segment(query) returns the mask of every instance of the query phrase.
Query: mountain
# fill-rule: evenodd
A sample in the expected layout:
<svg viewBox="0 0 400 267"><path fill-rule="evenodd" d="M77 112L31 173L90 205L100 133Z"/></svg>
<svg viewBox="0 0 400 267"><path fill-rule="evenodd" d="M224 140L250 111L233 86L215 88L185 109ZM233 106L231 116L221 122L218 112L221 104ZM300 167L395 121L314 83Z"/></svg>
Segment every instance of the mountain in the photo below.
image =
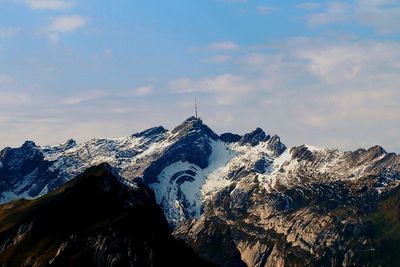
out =
<svg viewBox="0 0 400 267"><path fill-rule="evenodd" d="M108 164L102 165L90 168L81 175L46 196L33 200L21 200L0 206L0 266L162 266L212 266L196 256L193 251L182 243L175 240L170 233L167 222L161 210L156 203L153 192L140 183L132 183L129 187L123 184Z"/></svg>
<svg viewBox="0 0 400 267"><path fill-rule="evenodd" d="M38 147L32 142L26 142L22 147L14 149L6 148L0 154L0 193L2 203L18 198L34 198L52 191L91 166L106 162L128 183L140 183L154 191L157 202L163 211L176 239L182 240L192 247L199 256L220 266L297 266L301 265L332 266L367 266L376 263L368 255L376 255L377 260L392 257L383 248L389 245L376 239L377 220L373 220L384 200L399 188L400 172L400 157L393 153L389 153L379 146L353 151L342 151L305 145L287 148L276 135L271 135L259 128L249 133L241 135L231 133L217 134L199 119L191 117L172 130L156 127L124 138L114 139L95 139L79 145L72 140L57 146ZM377 256L376 251L384 251Z"/></svg>

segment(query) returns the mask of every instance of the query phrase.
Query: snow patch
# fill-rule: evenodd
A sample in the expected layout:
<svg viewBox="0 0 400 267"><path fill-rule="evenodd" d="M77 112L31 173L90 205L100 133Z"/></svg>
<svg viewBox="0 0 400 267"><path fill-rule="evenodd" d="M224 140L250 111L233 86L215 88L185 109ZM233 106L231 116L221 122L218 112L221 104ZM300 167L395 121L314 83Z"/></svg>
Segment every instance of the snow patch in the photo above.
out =
<svg viewBox="0 0 400 267"><path fill-rule="evenodd" d="M202 193L203 197L209 196L213 193L229 185L232 182L226 177L230 170L228 163L237 155L237 152L232 149L229 145L220 141L213 141L211 144L212 148L212 152L209 159L209 165L203 172L207 177L204 185L202 188Z"/></svg>
<svg viewBox="0 0 400 267"><path fill-rule="evenodd" d="M209 194L232 183L224 176L226 165L236 154L228 145L220 141L209 140L212 148L212 152L209 158L209 167L202 169L196 165L188 162L178 161L166 167L158 176L158 182L148 185L154 190L157 201L163 209L165 214L169 221L176 223L188 218L197 218L201 215L203 207L203 198Z"/></svg>
<svg viewBox="0 0 400 267"><path fill-rule="evenodd" d="M151 189L153 189L155 193L157 202L162 207L167 218L171 222L178 222L185 219L185 217L196 217L200 215L201 211L200 188L203 181L202 177L195 171L199 171L199 167L193 164L186 162L180 161L172 164L165 168L158 176L158 182L149 185ZM185 202L188 215L185 216L182 202ZM188 170L193 170L189 173ZM194 173L194 175L189 174Z"/></svg>
<svg viewBox="0 0 400 267"><path fill-rule="evenodd" d="M40 195L44 195L48 193L49 191L48 189L48 185L46 185L41 191L39 194Z"/></svg>
<svg viewBox="0 0 400 267"><path fill-rule="evenodd" d="M1 203L4 203L9 202L18 198L19 196L14 193L15 192L8 191L7 192L3 192L1 195L0 199Z"/></svg>

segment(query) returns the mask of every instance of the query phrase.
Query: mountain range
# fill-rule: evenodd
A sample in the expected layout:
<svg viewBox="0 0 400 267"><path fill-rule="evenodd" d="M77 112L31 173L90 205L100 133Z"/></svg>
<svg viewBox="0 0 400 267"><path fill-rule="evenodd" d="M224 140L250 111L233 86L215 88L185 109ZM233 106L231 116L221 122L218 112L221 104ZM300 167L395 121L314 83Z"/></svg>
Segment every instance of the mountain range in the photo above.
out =
<svg viewBox="0 0 400 267"><path fill-rule="evenodd" d="M98 259L97 265L113 262L104 259L104 254L118 262L135 266L163 266L150 264L159 259L167 259L166 254L153 254L141 251L134 258L117 251L128 243L135 247L135 241L151 245L146 238L129 240L119 237L132 234L126 225L131 223L133 228L142 228L146 232L159 227L154 219L166 229L160 236L167 247L185 251L189 262L222 266L393 266L400 262L399 239L400 196L399 192L400 170L400 155L386 152L380 145L354 151L343 151L306 145L287 148L276 134L272 136L259 128L244 135L229 133L217 134L198 118L191 117L172 130L157 127L119 139L96 139L80 144L71 139L60 145L40 147L28 140L19 148L6 148L0 152L0 202L5 204L0 207L0 262L7 262L18 250L25 263L42 263L58 259L77 260ZM75 216L67 212L69 224L78 226L67 227L63 220L54 220L46 211L63 207L76 206L89 200L95 216ZM101 176L113 176L113 186L107 189L116 192L111 201L90 186L99 187L99 179L83 179L100 168ZM44 229L37 229L29 221L41 221L43 225L56 225L61 237L54 235L49 248L51 238L37 234ZM138 201L157 216L120 208ZM109 237L103 232L116 217L124 221ZM110 248L93 245L95 238L107 244L111 235L121 240ZM131 212L142 221L133 223L128 218ZM33 249L30 244L43 241L43 248ZM78 236L69 249L66 244L71 236ZM151 196L143 203L141 194ZM53 257L60 248L63 256ZM76 190L66 195L67 187ZM84 251L80 259L78 251ZM130 195L121 200L121 195ZM132 258L144 260L135 262Z"/></svg>

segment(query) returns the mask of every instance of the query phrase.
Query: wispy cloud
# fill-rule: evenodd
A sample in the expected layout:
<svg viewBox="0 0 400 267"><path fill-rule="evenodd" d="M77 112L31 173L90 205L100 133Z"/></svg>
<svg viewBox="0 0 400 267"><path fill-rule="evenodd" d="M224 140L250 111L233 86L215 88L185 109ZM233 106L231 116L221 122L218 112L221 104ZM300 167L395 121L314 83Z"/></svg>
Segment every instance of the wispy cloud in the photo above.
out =
<svg viewBox="0 0 400 267"><path fill-rule="evenodd" d="M257 12L261 15L267 15L271 13L276 10L276 8L268 6L258 6L257 8Z"/></svg>
<svg viewBox="0 0 400 267"><path fill-rule="evenodd" d="M218 55L210 57L209 57L202 60L202 62L207 63L224 63L230 60L231 58L230 56L226 55Z"/></svg>
<svg viewBox="0 0 400 267"><path fill-rule="evenodd" d="M145 86L136 87L132 89L123 90L119 90L115 92L111 92L106 90L101 89L91 90L85 90L82 92L76 94L72 94L72 95L62 100L62 104L69 105L78 105L85 104L90 102L103 101L108 101L112 99L125 99L140 96L146 96L154 93L154 87L149 85Z"/></svg>
<svg viewBox="0 0 400 267"><path fill-rule="evenodd" d="M238 50L239 48L239 46L235 43L231 41L224 41L220 42L217 42L211 43L208 45L208 49L214 51L227 51Z"/></svg>
<svg viewBox="0 0 400 267"><path fill-rule="evenodd" d="M20 30L20 28L16 27L0 27L0 38L7 38L15 36Z"/></svg>
<svg viewBox="0 0 400 267"><path fill-rule="evenodd" d="M13 77L9 75L4 74L0 74L0 85L3 84L7 84L12 82L13 81L14 81Z"/></svg>
<svg viewBox="0 0 400 267"><path fill-rule="evenodd" d="M208 77L200 79L195 80L190 78L183 78L172 81L169 83L169 87L173 92L182 93L190 93L194 92L207 93L211 93L216 101L216 105L230 105L238 101L242 97L248 93L254 90L255 88L251 81L246 79L242 76L229 74L226 74L213 77Z"/></svg>
<svg viewBox="0 0 400 267"><path fill-rule="evenodd" d="M357 0L351 3L341 2L328 2L322 11L310 14L307 18L307 23L312 26L319 26L338 23L352 23L350 22L372 26L379 34L391 34L400 32L400 25L398 22L400 18L400 4L398 1L384 0Z"/></svg>
<svg viewBox="0 0 400 267"><path fill-rule="evenodd" d="M391 34L400 32L400 2L391 0L357 0L354 9L354 14L359 22L373 27L381 34Z"/></svg>
<svg viewBox="0 0 400 267"><path fill-rule="evenodd" d="M397 121L400 120L400 108L397 104L400 100L400 92L398 88L400 81L400 44L394 41L383 41L336 38L331 36L327 38L293 38L277 43L270 43L256 47L241 47L241 54L231 55L230 64L231 69L242 70L240 75L227 75L224 79L218 76L199 79L184 79L175 81L168 86L185 93L197 92L204 95L217 107L235 106L229 112L244 125L251 122L246 119L256 114L263 114L252 118L260 122L253 122L255 126L265 124L296 144L311 142L321 146L330 146L349 149L370 146L377 143L391 148L400 147L400 143L392 133L398 131Z"/></svg>
<svg viewBox="0 0 400 267"><path fill-rule="evenodd" d="M296 8L300 9L309 10L314 10L318 9L321 5L320 3L314 2L305 2L303 3L298 4L297 3Z"/></svg>
<svg viewBox="0 0 400 267"><path fill-rule="evenodd" d="M28 94L27 93L19 92L5 91L1 91L0 94L0 105L3 107L9 106L14 107L20 107L20 105L28 103L30 98Z"/></svg>
<svg viewBox="0 0 400 267"><path fill-rule="evenodd" d="M312 26L319 26L329 24L342 22L346 21L349 17L352 8L349 4L342 2L332 2L328 3L325 10L321 12L309 15L308 19L308 24Z"/></svg>
<svg viewBox="0 0 400 267"><path fill-rule="evenodd" d="M56 0L22 0L21 2L33 9L38 10L42 9L59 10L69 9L73 7L74 3L70 1Z"/></svg>
<svg viewBox="0 0 400 267"><path fill-rule="evenodd" d="M83 93L64 99L62 102L67 105L75 105L91 101L102 98L107 96L108 94L106 91L102 90L88 90Z"/></svg>
<svg viewBox="0 0 400 267"><path fill-rule="evenodd" d="M140 87L134 88L134 89L130 91L131 93L132 91L133 95L139 96L143 96L148 95L153 93L154 89L152 86L142 86Z"/></svg>
<svg viewBox="0 0 400 267"><path fill-rule="evenodd" d="M44 29L44 31L50 41L56 43L60 40L59 39L60 34L71 33L83 27L87 24L88 20L86 17L84 17L77 15L70 15L66 16L62 16L56 17L51 19L50 25Z"/></svg>

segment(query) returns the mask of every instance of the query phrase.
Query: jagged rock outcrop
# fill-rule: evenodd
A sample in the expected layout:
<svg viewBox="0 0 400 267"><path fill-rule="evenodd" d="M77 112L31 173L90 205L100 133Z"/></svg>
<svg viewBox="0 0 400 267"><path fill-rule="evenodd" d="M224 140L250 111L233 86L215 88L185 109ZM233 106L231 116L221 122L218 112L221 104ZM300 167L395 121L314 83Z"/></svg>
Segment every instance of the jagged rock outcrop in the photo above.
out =
<svg viewBox="0 0 400 267"><path fill-rule="evenodd" d="M225 133L220 135L220 140L226 143L235 143L240 141L242 137L241 135L230 133Z"/></svg>
<svg viewBox="0 0 400 267"><path fill-rule="evenodd" d="M61 181L57 179L57 172L50 169L52 162L45 159L45 156L38 146L33 142L27 141L19 149L10 148L6 148L0 152L0 190L3 194L3 202L11 200L17 197L31 197L39 195L46 185L51 191L63 184L66 181ZM20 178L25 177L25 179Z"/></svg>
<svg viewBox="0 0 400 267"><path fill-rule="evenodd" d="M240 143L242 145L247 145L256 146L261 142L267 141L270 139L270 135L268 135L260 128L258 128L256 129L250 133L246 134L241 138Z"/></svg>
<svg viewBox="0 0 400 267"><path fill-rule="evenodd" d="M284 145L281 141L279 136L275 135L268 141L268 148L276 153L274 154L278 156L280 155L287 149L286 145Z"/></svg>

